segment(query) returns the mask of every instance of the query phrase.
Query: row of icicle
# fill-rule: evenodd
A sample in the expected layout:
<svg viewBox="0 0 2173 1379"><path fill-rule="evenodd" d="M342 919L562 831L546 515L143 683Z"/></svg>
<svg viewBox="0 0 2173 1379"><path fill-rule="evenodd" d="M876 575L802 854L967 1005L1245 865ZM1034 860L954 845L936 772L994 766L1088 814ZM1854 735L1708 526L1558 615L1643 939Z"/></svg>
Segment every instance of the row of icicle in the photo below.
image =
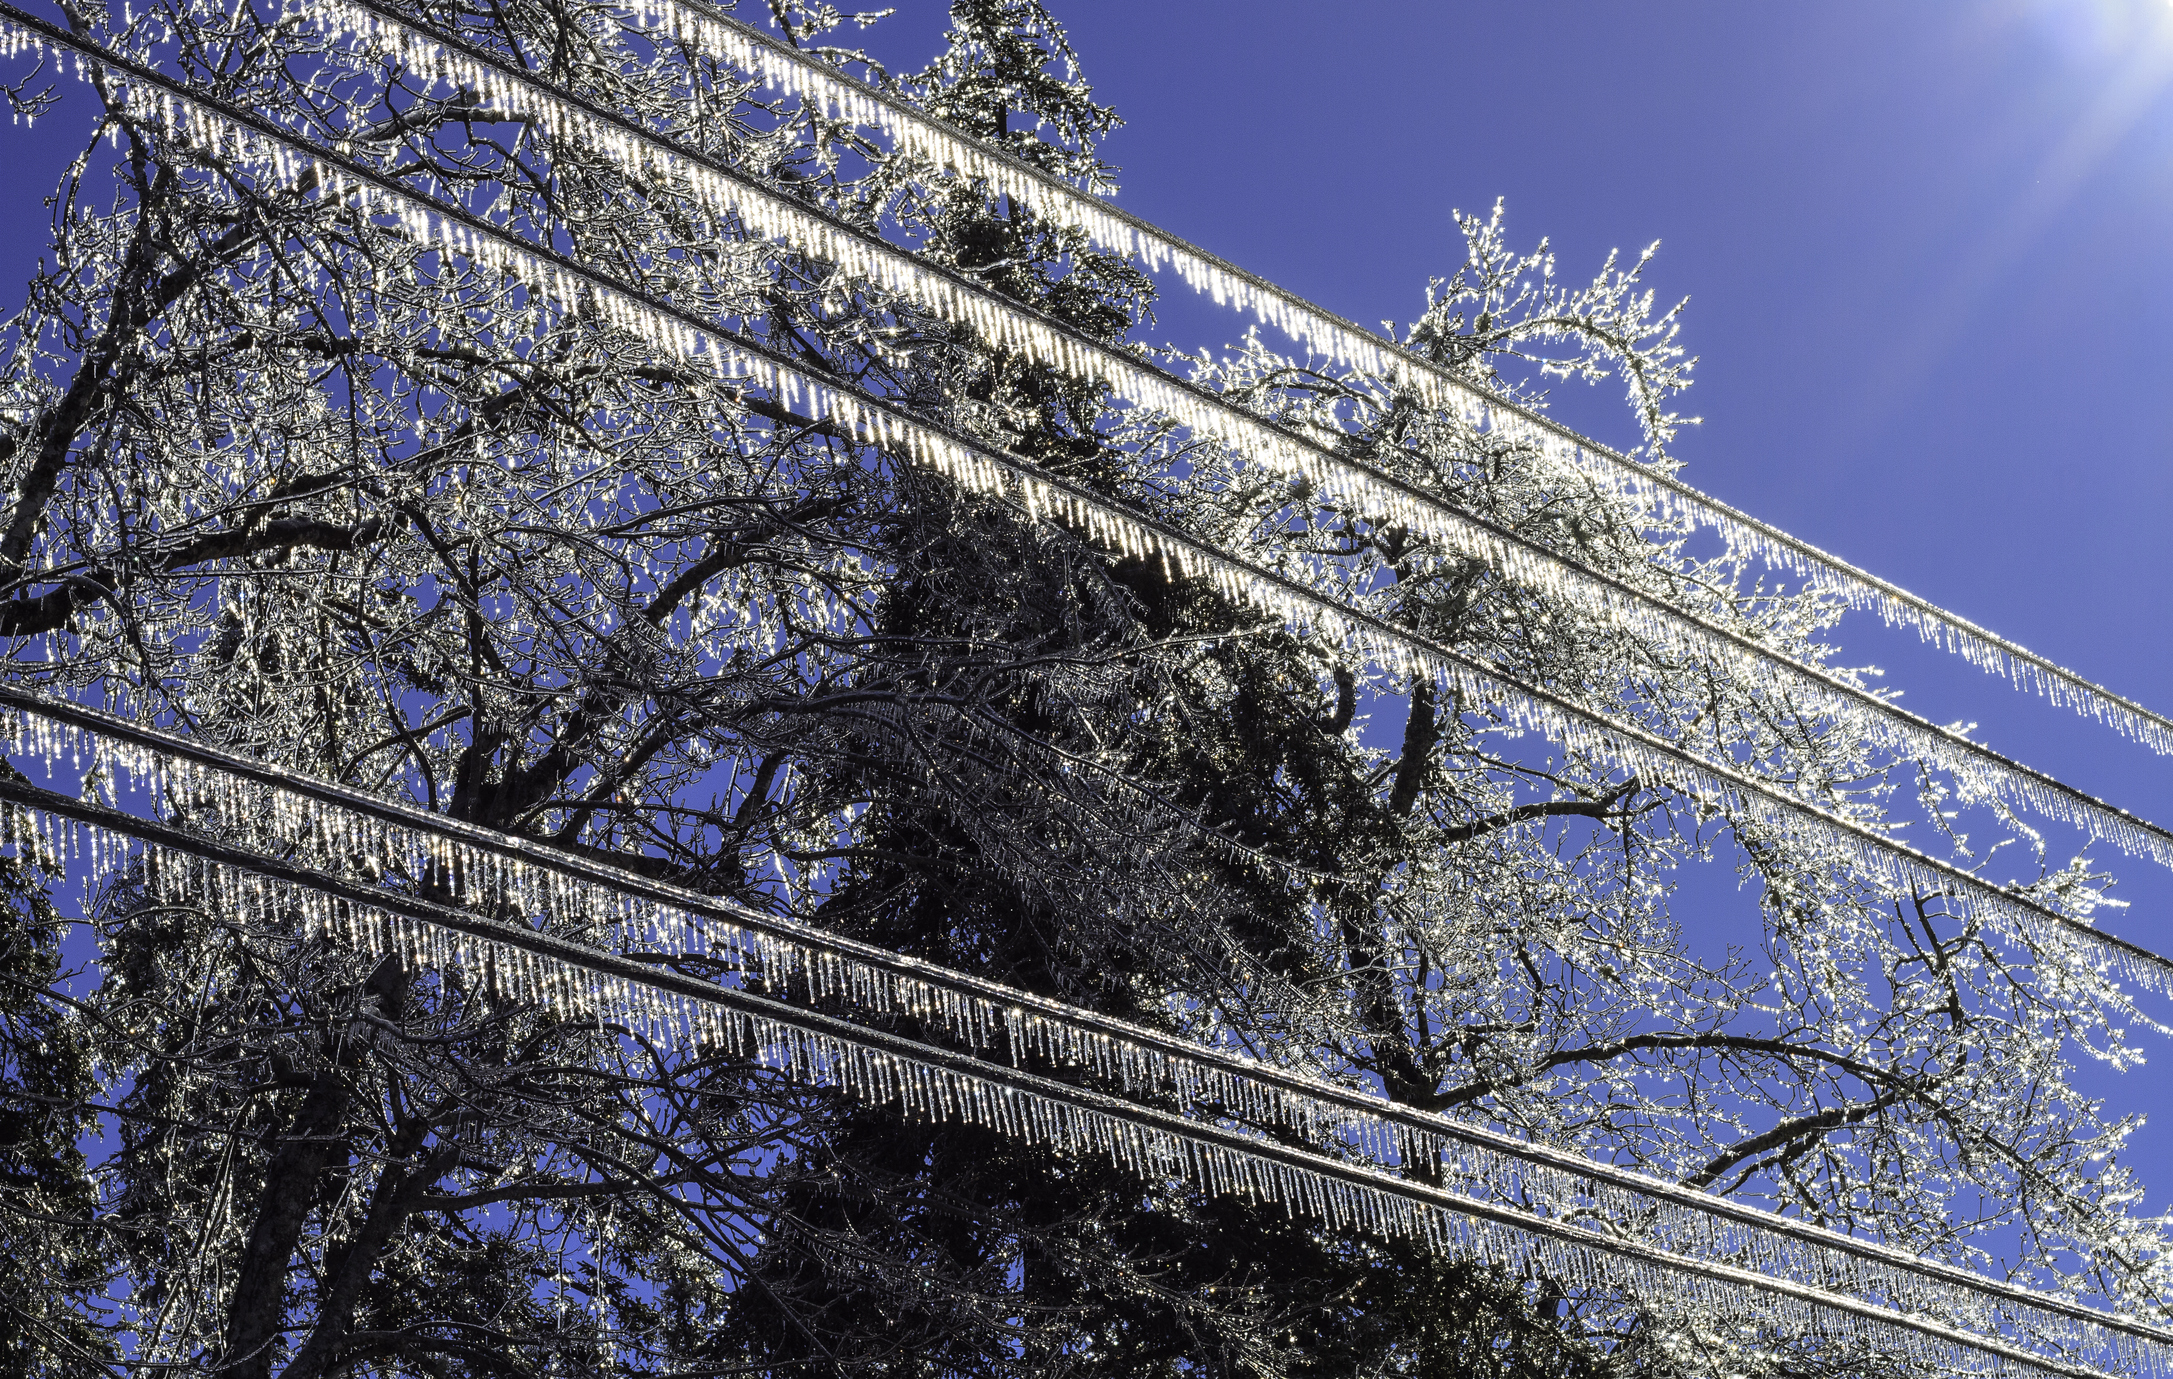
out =
<svg viewBox="0 0 2173 1379"><path fill-rule="evenodd" d="M1551 419L1498 396L1430 361L997 149L700 0L632 0L631 11L658 33L726 59L828 116L883 133L901 153L984 184L1045 221L1078 228L1104 250L1130 257L1151 272L1170 271L1218 304L1251 314L1330 360L1411 388L1427 405L1528 443L1551 462L1599 477L1653 512L1687 517L1748 552L1985 670L2098 721L2160 754L2173 754L2173 721L1996 634L1701 492L1665 472L1600 445Z"/></svg>
<svg viewBox="0 0 2173 1379"><path fill-rule="evenodd" d="M1625 1297L1696 1321L1842 1338L1962 1374L2078 1376L2173 1373L2173 1336L1985 1279L1942 1287L1906 1257L1837 1236L1825 1251L1746 1220L1672 1236L1654 1225L1664 1212L1600 1183L1633 1175L1590 1162L1564 1169L1522 1144L1499 1165L1479 1154L1469 1126L1453 1137L1399 1133L1405 1155L1439 1154L1443 1185L1420 1184L1350 1155L1347 1140L1303 1149L1260 1137L1221 1115L1182 1114L1010 1066L753 993L655 969L547 934L389 894L221 840L204 839L12 781L0 781L0 843L41 854L78 875L130 869L159 903L200 907L233 923L398 957L411 972L436 971L579 1023L595 1022L694 1055L722 1050L926 1119L972 1123L1074 1156L1098 1156L1150 1180L1182 1182L1206 1193L1250 1195L1331 1227L1405 1239L1517 1272L1538 1270L1576 1290ZM1643 1196L1692 1195L1652 1181Z"/></svg>
<svg viewBox="0 0 2173 1379"><path fill-rule="evenodd" d="M1803 697L1799 709L1849 722L1883 745L1953 773L1968 800L1993 795L2173 869L2173 832L2120 810L1831 674L1551 550L1351 456L1345 456L1251 413L1128 352L1098 342L967 277L930 264L807 203L783 196L676 140L607 111L504 61L367 0L307 0L293 14L500 110L518 113L605 156L638 180L664 171L721 225L728 212L754 234L831 263L851 277L912 300L994 344L1113 392L1285 475L1301 475L1317 489L1377 517L1424 533L1525 587L1684 653L1714 657L1736 674Z"/></svg>
<svg viewBox="0 0 2173 1379"><path fill-rule="evenodd" d="M978 1051L1084 1070L1127 1095L1164 1097L1183 1115L1289 1127L1307 1140L1387 1172L1415 1163L1437 1164L1464 1198L1508 1204L1555 1223L1598 1217L1669 1253L1731 1265L1996 1335L2004 1328L2053 1341L2063 1353L2107 1353L2142 1337L2105 1329L2089 1310L1615 1167L1409 1108L1149 1029L659 883L538 844L213 749L75 706L4 689L3 741L39 771L96 780L116 799L153 801L190 819L213 821L219 837L304 870L432 888L473 910L540 921L540 931L622 949L700 953L731 963L766 994L787 993L880 1015L909 1015ZM445 949L442 930L387 929L346 919L338 935L352 943L400 933L401 951L433 966L497 972L503 964ZM113 864L95 848L77 851L102 872ZM643 1013L640 1002L615 1001L600 1008Z"/></svg>

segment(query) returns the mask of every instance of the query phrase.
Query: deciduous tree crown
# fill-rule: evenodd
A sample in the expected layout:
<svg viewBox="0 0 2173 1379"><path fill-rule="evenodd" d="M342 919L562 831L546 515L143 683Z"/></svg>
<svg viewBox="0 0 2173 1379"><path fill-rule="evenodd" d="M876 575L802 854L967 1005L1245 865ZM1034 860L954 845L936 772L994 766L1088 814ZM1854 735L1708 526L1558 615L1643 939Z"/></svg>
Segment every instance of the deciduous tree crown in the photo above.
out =
<svg viewBox="0 0 2173 1379"><path fill-rule="evenodd" d="M2107 878L2022 821L2028 777L1891 713L1829 646L1843 594L1771 582L1696 517L1553 457L1531 430L1449 404L1409 366L1280 354L1263 332L1199 358L1154 344L1151 264L784 90L658 15L575 0L368 0L339 22L275 4L60 5L69 29L323 150L326 162L206 138L115 67L92 67L98 115L54 200L52 245L0 340L0 617L9 685L109 707L200 740L743 907L1922 1255L2155 1319L2167 1284L2162 1232L2116 1157L2132 1126L2072 1089L2077 1058L2127 1065L2138 1008L2069 929L2016 927L1968 889L1880 865L1878 839L1903 840L2048 915L2088 921ZM123 861L70 918L68 869L22 834L0 877L0 1367L28 1375L197 1371L226 1376L832 1373L1146 1375L1873 1373L1928 1361L1560 1271L1522 1273L966 1123L912 1117L728 1048L652 1038L634 1017L527 1000L480 969L356 951L275 905L241 908ZM1552 384L1619 378L1659 479L1691 367L1637 257L1572 287L1495 210L1461 220L1462 246L1398 342L1443 377L1539 411ZM839 45L877 17L775 0L791 45L1086 192L1114 186L1097 146L1116 122L1039 0L954 0L948 47L914 72ZM1548 740L1519 706L1123 540L1092 506L1162 528L1745 779L1723 793L1625 770L1595 735ZM641 298L1075 487L1089 507L958 480L893 430L849 423L778 373L713 370L624 304ZM945 1045L960 1041L927 1011L870 1015L842 991L720 945L640 956ZM560 291L363 194L348 166L443 204L599 275ZM1671 905L1681 868L1716 858L1741 876L1742 942L1685 932ZM95 760L83 788L217 839L272 837L216 791L136 800ZM450 863L390 868L354 835L311 828L371 883L438 905L481 893ZM430 33L533 90L445 80ZM1523 1188L1412 1159L1413 1179L1517 1203ZM2053 793L2050 805L2148 853L2159 834ZM604 935L575 905L539 918L500 895L494 919ZM1293 1140L1291 1128L1227 1105L1186 1111ZM1097 1071L1035 1053L1037 1074L1109 1088ZM1856 829L1797 826L1770 796Z"/></svg>

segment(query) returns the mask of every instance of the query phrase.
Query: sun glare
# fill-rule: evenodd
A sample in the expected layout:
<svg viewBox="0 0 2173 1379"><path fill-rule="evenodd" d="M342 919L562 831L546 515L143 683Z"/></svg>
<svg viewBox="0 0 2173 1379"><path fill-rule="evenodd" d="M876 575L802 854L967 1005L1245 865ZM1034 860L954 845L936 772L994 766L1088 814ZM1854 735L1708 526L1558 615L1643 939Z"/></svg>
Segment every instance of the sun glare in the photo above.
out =
<svg viewBox="0 0 2173 1379"><path fill-rule="evenodd" d="M2115 60L2132 55L2142 48L2173 49L2173 0L2022 0L2018 7L2051 48L2070 60L2089 62Z"/></svg>

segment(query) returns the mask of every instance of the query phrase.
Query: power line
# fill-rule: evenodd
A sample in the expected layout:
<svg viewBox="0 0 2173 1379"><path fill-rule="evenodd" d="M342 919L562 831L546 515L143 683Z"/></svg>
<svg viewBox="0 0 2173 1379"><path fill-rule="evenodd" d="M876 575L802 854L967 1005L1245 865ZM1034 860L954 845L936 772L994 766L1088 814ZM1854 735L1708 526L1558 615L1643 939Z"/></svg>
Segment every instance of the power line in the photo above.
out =
<svg viewBox="0 0 2173 1379"><path fill-rule="evenodd" d="M1293 623L1312 618L1336 628L1398 671L1422 668L1472 697L1495 700L1559 743L1607 757L1634 776L1668 779L1680 788L1783 829L1806 828L1850 852L1863 869L1920 892L1939 891L1966 909L2003 918L2011 940L2029 946L2056 935L2098 950L2101 962L2161 993L2173 991L2173 962L1982 879L1737 769L1591 709L1335 599L936 422L908 413L846 381L819 377L765 344L622 283L614 275L527 242L457 206L405 188L387 176L206 93L190 90L144 65L0 3L0 12L35 37L87 57L161 95L158 101L131 87L127 98L186 140L191 122L212 129L214 149L231 135L239 155L252 134L308 159L325 196L352 194L373 210L398 215L409 231L526 280L562 306L582 298L599 319L699 365L744 368L794 404L803 401L876 444L930 466L978 491L1018 502L1036 520L1055 509L1097 539L1135 556L1161 556L1187 575L1208 577L1226 594ZM291 159L265 159L274 178L290 178Z"/></svg>
<svg viewBox="0 0 2173 1379"><path fill-rule="evenodd" d="M676 39L723 52L742 66L837 118L884 129L901 149L988 185L1042 217L1081 228L1103 247L1136 258L1153 270L1168 266L1218 303L1247 311L1343 363L1412 386L1431 404L1523 434L1556 459L1599 473L1660 510L1680 512L1721 533L1730 543L1845 599L1994 674L2099 721L2161 754L2173 754L2173 720L1857 566L1604 445L1257 276L950 125L699 0L642 0L632 8Z"/></svg>
<svg viewBox="0 0 2173 1379"><path fill-rule="evenodd" d="M1138 521L1136 517L1106 507L1105 501L1070 489L1062 480L1035 471L1021 462L997 455L915 419L891 415L891 420L939 439L947 436L967 454L1007 469L1043 487L1044 492L1058 494L1067 501L1084 504L1087 509L1100 511L1102 517L1110 520ZM680 317L689 329L707 332L712 338L733 340L735 348L752 349L759 352L762 347L726 333L721 333L708 323L695 321L674 309L646 301L630 302L621 300L621 306L642 305L645 309L670 317ZM1166 539L1179 543L1179 549L1190 548L1199 558L1217 561L1223 566L1243 564L1181 533L1170 530L1158 534ZM572 279L624 295L626 291L604 280L592 270L561 264ZM1339 612L1336 608L1299 586L1291 586L1291 596L1311 604L1319 605L1322 612ZM837 384L820 382L780 370L780 377L795 378L804 386L818 386L842 397L849 395L850 390L841 390ZM1408 648L1425 651L1428 645L1384 624L1386 633ZM478 222L466 228L479 231L492 240L506 240L502 233ZM862 394L859 401L873 409L873 415L882 416L887 410L885 404ZM308 155L315 157L315 151L298 144L288 136L273 132L272 137L279 138ZM395 189L395 194L412 205L427 202L427 198L417 198L411 193ZM453 217L463 214L433 203L432 207L438 215ZM1367 616L1348 609L1341 609L1338 615L1363 619ZM93 47L91 55L101 61L106 61L106 55ZM525 254L540 258L526 247L515 244L515 248ZM1475 667L1475 673L1485 676L1493 673L1482 667ZM364 176L374 181L381 181L376 174L364 172ZM1455 654L1436 648L1443 656L1454 658ZM194 103L196 98L173 92ZM81 45L69 44L79 51L85 51ZM20 14L9 5L8 11ZM1574 706L1564 705L1565 709L1574 710ZM349 167L350 174L360 170ZM689 334L688 339L699 338ZM1272 579L1263 572L1257 572Z"/></svg>
<svg viewBox="0 0 2173 1379"><path fill-rule="evenodd" d="M877 1013L909 1010L976 1047L1004 1046L1086 1066L1125 1086L1177 1087L1180 1103L1233 1109L1244 1118L1276 1120L1313 1137L1363 1143L1377 1160L1424 1158L1455 1150L1488 1154L1632 1194L1621 1216L1650 1219L1656 1208L1686 1212L1884 1270L1897 1270L1948 1286L1982 1288L2018 1305L2049 1306L2078 1322L2098 1317L2090 1308L1986 1280L1969 1272L1479 1126L1422 1111L1160 1031L677 887L559 849L218 749L74 704L0 685L0 706L156 755L126 763L146 796L191 800L202 778L178 777L155 758L197 764L215 776L426 837L426 844L298 816L290 806L229 793L218 801L217 816L229 822L269 821L279 846L303 851L288 863L337 870L364 856L379 873L458 879L487 906L505 898L562 926L627 899L649 908L649 926L692 919L679 944L685 950L756 934L765 981L782 970L814 994L838 996ZM579 894L549 896L534 883L540 871L581 885ZM1835 1259L1812 1259L1794 1265L1800 1275L1822 1278L1846 1271ZM43 761L57 765L68 745L51 737L26 744Z"/></svg>
<svg viewBox="0 0 2173 1379"><path fill-rule="evenodd" d="M365 43L453 86L534 116L561 137L570 134L637 175L646 175L653 155L691 183L712 209L728 207L760 235L830 260L856 276L919 301L951 321L1052 368L1108 385L1137 404L1172 416L1184 426L1334 491L1339 477L1356 483L1350 498L1385 510L1386 519L1419 528L1529 589L1573 600L1601 620L1630 623L1650 638L1726 659L1735 668L1810 692L1824 713L1859 715L1862 728L1891 748L1932 761L1974 785L2173 868L2173 833L1836 676L1517 533L1360 459L1336 452L1282 425L1248 413L1212 392L938 264L929 263L815 205L788 198L678 139L594 104L561 86L440 29L391 10L377 0L318 0L306 11L313 23Z"/></svg>
<svg viewBox="0 0 2173 1379"><path fill-rule="evenodd" d="M1148 1178L1176 1176L1209 1193L1248 1192L1328 1224L1472 1251L1496 1263L1540 1262L1558 1278L1631 1286L1639 1297L1707 1304L1761 1294L1769 1319L1801 1323L1800 1309L1838 1314L1928 1360L1951 1364L1965 1351L2031 1372L2091 1379L2173 1360L2173 1333L1946 1268L1977 1301L1980 1325L2017 1325L2070 1353L2048 1356L1922 1312L1887 1307L1831 1289L1608 1234L1261 1137L592 948L563 938L404 896L22 782L0 778L0 801L107 836L145 843L149 885L171 887L175 856L210 864L212 871L184 870L182 887L230 912L297 912L306 935L396 952L409 967L454 968L578 1019L611 1020L636 1033L760 1053L809 1081L828 1079L854 1095L938 1120L955 1118L1078 1153L1094 1151Z"/></svg>

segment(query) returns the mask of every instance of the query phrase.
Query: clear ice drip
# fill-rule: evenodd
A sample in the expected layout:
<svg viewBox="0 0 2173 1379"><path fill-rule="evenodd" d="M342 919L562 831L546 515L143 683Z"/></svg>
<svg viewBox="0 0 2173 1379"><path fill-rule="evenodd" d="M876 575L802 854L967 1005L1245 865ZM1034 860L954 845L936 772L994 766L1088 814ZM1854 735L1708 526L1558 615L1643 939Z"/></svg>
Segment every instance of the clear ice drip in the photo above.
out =
<svg viewBox="0 0 2173 1379"><path fill-rule="evenodd" d="M37 813L26 827L52 855L123 865L139 857L146 882L161 903L211 905L249 925L371 953L396 955L409 970L477 973L500 998L693 1052L719 1050L920 1118L974 1124L1072 1156L1102 1158L1140 1176L1258 1200L1337 1229L1405 1239L1519 1272L1534 1268L1585 1290L1629 1292L1644 1306L1740 1325L1766 1325L1850 1336L1958 1374L2165 1373L2170 1350L2162 1343L1965 1289L1937 1289L1853 1259L1813 1261L1800 1248L1743 1230L1648 1231L1626 1238L1579 1225L1597 1211L1643 1208L1570 1173L1550 1185L1546 1169L1520 1163L1506 1180L1464 1146L1404 1134L1404 1148L1437 1155L1445 1171L1440 1189L1416 1185L1369 1166L1322 1157L1301 1161L1214 1123L1175 1127L1117 1099L1085 1090L1044 1091L1007 1082L999 1066L980 1073L931 1048L870 1031L863 1036L775 1017L626 978L165 848L132 849L128 838ZM0 835L21 846L26 810L0 808ZM1473 1192L1515 1181L1522 1202ZM2034 1355L2013 1340L2018 1335L2047 1353Z"/></svg>

